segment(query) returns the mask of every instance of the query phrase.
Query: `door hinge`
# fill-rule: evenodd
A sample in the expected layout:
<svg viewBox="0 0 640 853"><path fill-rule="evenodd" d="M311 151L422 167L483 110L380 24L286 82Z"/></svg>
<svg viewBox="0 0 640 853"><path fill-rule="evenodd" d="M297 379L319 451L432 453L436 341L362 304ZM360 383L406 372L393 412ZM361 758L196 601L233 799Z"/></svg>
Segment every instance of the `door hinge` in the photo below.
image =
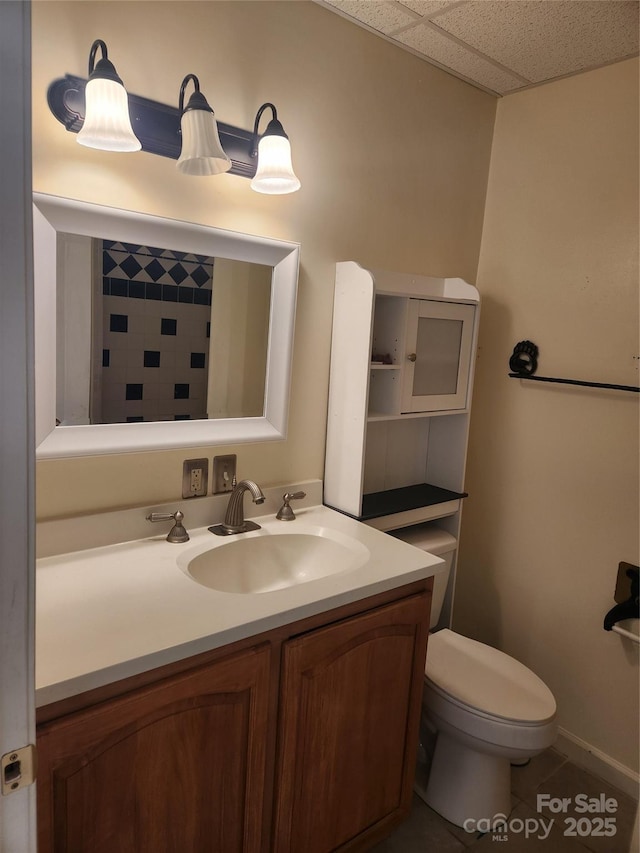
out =
<svg viewBox="0 0 640 853"><path fill-rule="evenodd" d="M4 754L1 759L1 791L3 796L13 793L33 783L36 778L36 748L33 743Z"/></svg>

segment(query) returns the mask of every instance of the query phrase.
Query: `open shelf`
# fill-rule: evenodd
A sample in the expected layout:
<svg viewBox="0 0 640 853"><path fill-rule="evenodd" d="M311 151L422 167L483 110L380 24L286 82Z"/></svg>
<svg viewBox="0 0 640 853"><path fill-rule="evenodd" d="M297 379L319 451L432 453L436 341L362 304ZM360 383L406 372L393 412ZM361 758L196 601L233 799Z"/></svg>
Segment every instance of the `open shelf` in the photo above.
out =
<svg viewBox="0 0 640 853"><path fill-rule="evenodd" d="M446 489L427 483L415 485L373 493L363 495L361 520L367 520L391 514L461 499L467 497L467 493L461 493Z"/></svg>
<svg viewBox="0 0 640 853"><path fill-rule="evenodd" d="M353 260L336 264L324 489L324 502L328 505L381 530L446 517L452 533L457 535L462 504L471 394L477 339L479 294L473 286L459 279L366 270Z"/></svg>

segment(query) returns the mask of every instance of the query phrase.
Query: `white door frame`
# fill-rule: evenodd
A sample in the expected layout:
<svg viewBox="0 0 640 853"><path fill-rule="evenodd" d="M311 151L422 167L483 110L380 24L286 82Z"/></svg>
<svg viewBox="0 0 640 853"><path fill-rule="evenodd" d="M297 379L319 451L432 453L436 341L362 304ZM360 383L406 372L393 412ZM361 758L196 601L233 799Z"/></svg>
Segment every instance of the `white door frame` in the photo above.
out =
<svg viewBox="0 0 640 853"><path fill-rule="evenodd" d="M35 742L34 674L35 524L34 497L34 416L33 295L31 208L31 50L30 3L26 0L5 0L0 3L0 114L3 118L0 130L0 756ZM0 797L0 853L36 853L35 784Z"/></svg>

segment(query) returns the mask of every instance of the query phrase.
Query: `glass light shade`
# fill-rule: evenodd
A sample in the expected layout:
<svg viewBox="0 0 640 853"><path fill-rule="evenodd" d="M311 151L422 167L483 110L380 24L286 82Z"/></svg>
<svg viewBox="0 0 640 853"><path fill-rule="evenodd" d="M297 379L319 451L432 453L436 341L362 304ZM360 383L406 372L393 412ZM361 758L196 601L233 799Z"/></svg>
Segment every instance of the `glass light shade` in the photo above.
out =
<svg viewBox="0 0 640 853"><path fill-rule="evenodd" d="M197 176L215 175L228 171L231 167L231 161L222 148L214 115L211 111L202 109L187 109L182 115L181 121L182 143L181 153L177 163L178 170L185 174Z"/></svg>
<svg viewBox="0 0 640 853"><path fill-rule="evenodd" d="M97 77L88 81L85 88L85 121L77 136L77 142L87 147L110 151L124 152L141 150L142 145L133 132L129 115L127 92L121 84L112 80Z"/></svg>
<svg viewBox="0 0 640 853"><path fill-rule="evenodd" d="M301 185L293 170L291 158L291 147L289 141L286 137L278 135L265 135L260 140L258 147L258 163L256 173L251 182L251 189L266 194L285 194L297 191Z"/></svg>

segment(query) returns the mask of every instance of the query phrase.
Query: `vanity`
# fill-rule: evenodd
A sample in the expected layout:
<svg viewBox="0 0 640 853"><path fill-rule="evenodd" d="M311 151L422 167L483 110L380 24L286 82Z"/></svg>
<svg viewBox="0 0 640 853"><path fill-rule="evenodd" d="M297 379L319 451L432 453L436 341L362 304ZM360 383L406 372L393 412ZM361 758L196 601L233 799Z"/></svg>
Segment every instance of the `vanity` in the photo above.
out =
<svg viewBox="0 0 640 853"><path fill-rule="evenodd" d="M269 851L317 853L369 849L408 814L411 802L433 574L440 572L442 561L320 504L320 484L310 483L293 522L283 523L270 514L254 518L260 530L219 539L204 526L189 530L191 540L180 545L167 542L165 533L38 559L37 713L39 849L118 853ZM239 561L240 586L232 587L223 550L233 545L242 554L242 538L249 548L247 572ZM142 510L131 510L102 521L103 529L144 529ZM214 496L184 510L199 525L203 513L219 517L223 503ZM261 549L268 585L260 587L259 572L252 572L256 549ZM57 537L68 542L73 519L62 530L44 532L51 551ZM276 507L283 489L265 490L267 512ZM95 534L79 532L76 541L83 546Z"/></svg>
<svg viewBox="0 0 640 853"><path fill-rule="evenodd" d="M320 480L268 488L256 530L220 539L207 529L223 520L228 495L215 495L163 505L41 522L38 527L36 674L39 850L43 853L324 853L370 849L410 813L433 576L443 569L442 561L353 518L357 513L330 498L339 511L327 507ZM195 448L282 439L286 436L299 256L296 244L36 194L34 205L37 458L50 459ZM151 512L183 512L190 541L171 543L144 519ZM306 491L289 523L275 519L284 492ZM154 408L154 387L167 387L171 407ZM231 329L231 318L247 329L246 339ZM175 355L175 372L157 373ZM208 364L217 365L205 382L200 375ZM250 311L239 315L241 292ZM185 345L176 339L186 324ZM329 480L340 466L328 466Z"/></svg>

